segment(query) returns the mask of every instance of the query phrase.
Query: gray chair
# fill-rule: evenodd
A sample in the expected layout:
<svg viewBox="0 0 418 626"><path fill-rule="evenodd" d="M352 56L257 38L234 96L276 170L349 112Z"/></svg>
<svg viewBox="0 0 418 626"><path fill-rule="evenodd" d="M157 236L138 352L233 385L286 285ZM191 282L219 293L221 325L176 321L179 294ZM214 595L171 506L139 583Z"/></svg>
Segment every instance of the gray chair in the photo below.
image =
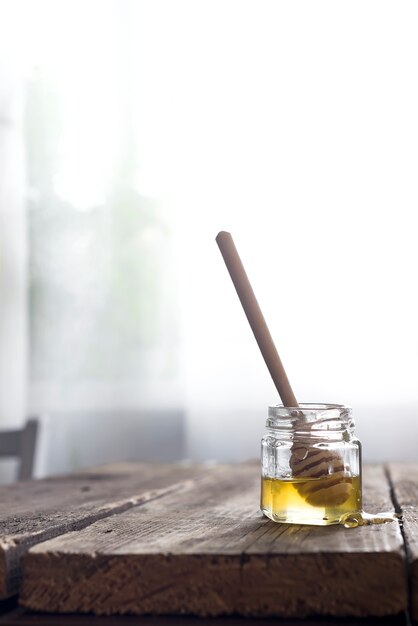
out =
<svg viewBox="0 0 418 626"><path fill-rule="evenodd" d="M0 457L16 457L19 459L18 480L26 480L32 477L38 429L38 419L32 418L28 420L23 428L18 430L12 430L0 431Z"/></svg>

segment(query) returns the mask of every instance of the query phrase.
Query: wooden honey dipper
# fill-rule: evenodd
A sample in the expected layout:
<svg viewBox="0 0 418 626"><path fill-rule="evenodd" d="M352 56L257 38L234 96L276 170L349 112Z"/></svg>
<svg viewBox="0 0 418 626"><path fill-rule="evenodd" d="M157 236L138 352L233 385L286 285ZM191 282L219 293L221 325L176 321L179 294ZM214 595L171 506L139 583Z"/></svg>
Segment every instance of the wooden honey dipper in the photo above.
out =
<svg viewBox="0 0 418 626"><path fill-rule="evenodd" d="M256 340L284 407L292 409L295 417L299 420L301 431L307 435L306 444L301 436L292 444L290 462L293 477L302 479L300 483L295 483L298 492L310 504L316 506L337 506L342 504L349 498L352 487L352 478L346 470L342 457L334 451L318 448L309 443L309 429L303 411L297 401L261 310L231 235L229 232L222 231L217 235L216 240ZM303 481L303 479L321 479ZM298 428L298 421L294 425Z"/></svg>

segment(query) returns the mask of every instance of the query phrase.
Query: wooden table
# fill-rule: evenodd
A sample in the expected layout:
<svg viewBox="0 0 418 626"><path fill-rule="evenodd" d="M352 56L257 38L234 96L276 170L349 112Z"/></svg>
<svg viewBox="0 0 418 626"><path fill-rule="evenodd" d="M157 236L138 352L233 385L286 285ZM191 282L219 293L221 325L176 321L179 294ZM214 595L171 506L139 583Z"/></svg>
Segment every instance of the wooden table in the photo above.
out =
<svg viewBox="0 0 418 626"><path fill-rule="evenodd" d="M418 465L367 466L364 470L364 506L369 512L402 511L403 521L354 529L282 525L273 523L259 513L259 466L255 463L228 465L186 465L118 464L58 478L9 485L0 489L0 625L79 624L87 622L98 625L134 624L173 625L185 622L185 618L167 616L191 615L186 624L221 624L253 623L272 624L323 624L337 624L342 617L347 626L364 617L367 623L408 623L408 614L418 622Z"/></svg>

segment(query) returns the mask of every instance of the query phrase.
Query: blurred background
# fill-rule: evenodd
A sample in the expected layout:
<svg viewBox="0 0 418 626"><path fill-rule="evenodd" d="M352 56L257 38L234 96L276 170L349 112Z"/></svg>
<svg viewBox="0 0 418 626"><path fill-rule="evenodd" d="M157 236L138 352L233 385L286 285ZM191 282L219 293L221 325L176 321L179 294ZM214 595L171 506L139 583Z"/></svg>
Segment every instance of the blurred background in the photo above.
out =
<svg viewBox="0 0 418 626"><path fill-rule="evenodd" d="M114 460L243 459L257 456L268 405L278 403L277 395L253 338L214 240L219 229L232 232L299 401L347 403L353 408L366 460L417 460L418 420L417 172L418 168L418 7L417 3L237 0L0 0L0 431L21 426L30 415L38 417L40 425L34 472L38 477ZM14 461L1 461L0 480L12 480Z"/></svg>

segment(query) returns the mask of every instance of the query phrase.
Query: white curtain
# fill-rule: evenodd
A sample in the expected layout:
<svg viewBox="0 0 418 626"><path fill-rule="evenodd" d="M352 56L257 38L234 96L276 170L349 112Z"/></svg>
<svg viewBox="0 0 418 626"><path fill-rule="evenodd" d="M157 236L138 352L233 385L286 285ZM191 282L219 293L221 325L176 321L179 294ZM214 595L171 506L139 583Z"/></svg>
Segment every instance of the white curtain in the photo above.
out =
<svg viewBox="0 0 418 626"><path fill-rule="evenodd" d="M4 65L14 82L4 84L7 112L15 134L3 141L4 160L11 167L0 174L13 195L13 204L4 202L4 265L2 289L3 348L11 352L4 360L3 405L9 424L15 419L6 390L13 396L20 424L29 411L42 419L42 438L37 463L37 474L69 470L78 466L127 458L151 458L168 461L184 456L184 418L181 399L175 285L172 279L172 246L169 223L155 193L141 183L146 157L140 142L141 124L136 112L135 59L132 50L132 3L112 1L3 3L4 14L9 17L11 38L18 32L20 61L17 65L11 49L4 51ZM28 326L30 342L28 357L22 350ZM16 100L13 90L24 93L24 108ZM28 15L24 25L18 17L23 5ZM28 244L28 263L25 256L26 231ZM19 272L13 284L13 272Z"/></svg>
<svg viewBox="0 0 418 626"><path fill-rule="evenodd" d="M415 459L417 430L418 302L414 287L417 253L415 218L418 194L415 184L418 92L415 79L418 50L416 5L409 1L395 11L391 2L350 3L211 0L63 1L26 3L30 27L25 30L27 104L25 114L30 285L29 297L30 343L28 410L49 414L51 438L42 471L55 471L122 454L141 456L237 459L256 456L268 404L279 401L253 340L214 241L218 229L232 230L298 397L306 401L342 402L353 406L366 459ZM149 410L160 413L161 427L139 416ZM17 369L23 386L23 355ZM24 314L24 291L21 287L20 312ZM122 423L125 436L115 440Z"/></svg>
<svg viewBox="0 0 418 626"><path fill-rule="evenodd" d="M0 429L7 427L19 427L23 423L27 404L27 321L26 272L26 215L24 203L24 149L23 126L23 100L21 50L22 39L17 34L18 20L14 20L12 15L4 14L0 22ZM0 479L9 480L13 475L15 468L13 464L4 464L0 469Z"/></svg>

